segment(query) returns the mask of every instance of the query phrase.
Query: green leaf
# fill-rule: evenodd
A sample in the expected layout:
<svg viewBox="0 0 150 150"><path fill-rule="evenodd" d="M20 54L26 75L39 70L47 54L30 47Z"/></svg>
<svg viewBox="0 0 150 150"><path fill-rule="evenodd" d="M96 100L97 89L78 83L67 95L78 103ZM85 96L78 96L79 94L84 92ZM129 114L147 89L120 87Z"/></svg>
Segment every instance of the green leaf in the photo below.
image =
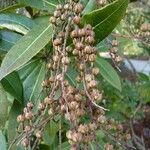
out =
<svg viewBox="0 0 150 150"><path fill-rule="evenodd" d="M19 68L29 61L32 57L36 55L50 40L52 36L52 29L51 25L47 24L42 24L38 26L37 26L33 29L26 34L28 35L26 35L14 45L6 55L2 63L0 70L0 80L13 71Z"/></svg>
<svg viewBox="0 0 150 150"><path fill-rule="evenodd" d="M5 126L6 120L7 122L8 109L9 105L9 101L8 101L6 93L4 89L1 84L0 82L0 129Z"/></svg>
<svg viewBox="0 0 150 150"><path fill-rule="evenodd" d="M13 30L20 33L25 34L35 25L34 21L33 21L30 19L24 16L13 13L1 13L0 16L0 27L3 27L8 29Z"/></svg>
<svg viewBox="0 0 150 150"><path fill-rule="evenodd" d="M45 64L39 60L33 60L31 61L19 70L18 72L23 83L24 95L24 99L26 102L30 100L34 102L34 103L38 103L37 99L38 99L40 92L41 94L42 88L41 84L45 77L46 71Z"/></svg>
<svg viewBox="0 0 150 150"><path fill-rule="evenodd" d="M118 75L114 69L108 62L101 58L97 58L96 63L97 66L99 67L100 71L101 74L106 81L107 81L114 87L120 91L121 91L121 84L120 79Z"/></svg>
<svg viewBox="0 0 150 150"><path fill-rule="evenodd" d="M21 105L18 101L14 101L9 114L8 123L7 132L8 130L8 145L10 145L17 135L16 132L17 134L16 130L18 126L17 120L16 119L19 114L21 114L21 113L23 109L22 103ZM15 145L10 149L13 150L17 150L16 146ZM20 150L19 148L18 150Z"/></svg>
<svg viewBox="0 0 150 150"><path fill-rule="evenodd" d="M69 143L67 142L66 142L62 143L61 147L62 145L62 150L70 150L71 147ZM58 150L59 149L59 145L58 147L53 150Z"/></svg>
<svg viewBox="0 0 150 150"><path fill-rule="evenodd" d="M13 45L20 39L21 39L22 35L19 34L11 31L4 30L0 30L0 54L1 52L4 53L8 52Z"/></svg>
<svg viewBox="0 0 150 150"><path fill-rule="evenodd" d="M125 15L126 9L128 5L128 0L117 0L112 3L102 8L95 10L90 13L83 16L82 21L85 24L89 23L90 24L93 26L96 36L96 37L98 41L102 41L104 38L108 36L120 21L123 17Z"/></svg>
<svg viewBox="0 0 150 150"><path fill-rule="evenodd" d="M23 99L23 89L21 81L19 76L17 72L13 72L1 80L1 82L5 90L11 94L13 97L14 95L14 98L20 101L24 100Z"/></svg>
<svg viewBox="0 0 150 150"><path fill-rule="evenodd" d="M96 7L96 0L89 0L87 4L86 5L86 6L83 11L82 14L84 15L89 13L95 9Z"/></svg>
<svg viewBox="0 0 150 150"><path fill-rule="evenodd" d="M1 130L0 133L0 150L7 150L7 146L6 139Z"/></svg>
<svg viewBox="0 0 150 150"><path fill-rule="evenodd" d="M49 12L53 12L55 9L57 4L59 4L59 0L31 0L33 1L29 0L18 0L19 3L27 5L38 9L44 10L48 10Z"/></svg>

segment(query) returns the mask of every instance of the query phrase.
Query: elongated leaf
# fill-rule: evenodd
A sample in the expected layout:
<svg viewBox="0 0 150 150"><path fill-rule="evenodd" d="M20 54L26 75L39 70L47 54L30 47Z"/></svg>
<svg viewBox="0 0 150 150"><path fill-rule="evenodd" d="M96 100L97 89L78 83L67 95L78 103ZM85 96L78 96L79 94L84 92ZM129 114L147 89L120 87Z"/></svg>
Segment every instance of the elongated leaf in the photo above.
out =
<svg viewBox="0 0 150 150"><path fill-rule="evenodd" d="M11 108L8 119L8 129L7 127L8 135L8 145L10 145L17 135L15 134L17 133L16 130L18 126L17 120L16 119L19 114L21 114L21 113L23 109L22 103L21 105L18 101L14 101L13 104L13 106ZM11 150L17 150L16 146L14 144L13 147L12 146ZM17 149L20 150L22 149Z"/></svg>
<svg viewBox="0 0 150 150"><path fill-rule="evenodd" d="M59 0L31 0L33 1L29 0L18 0L19 3L27 5L38 9L44 10L48 10L49 12L53 12L54 11L57 4L59 4Z"/></svg>
<svg viewBox="0 0 150 150"><path fill-rule="evenodd" d="M0 133L0 150L7 150L7 146L6 139L1 130Z"/></svg>
<svg viewBox="0 0 150 150"><path fill-rule="evenodd" d="M11 31L4 30L0 30L0 53L4 52L4 53L9 51L12 46L20 39L21 39L22 35L16 33Z"/></svg>
<svg viewBox="0 0 150 150"><path fill-rule="evenodd" d="M120 91L121 91L121 83L118 75L111 65L106 61L105 60L101 58L97 58L96 63L97 66L99 67L100 71L101 74L106 81L107 81L114 87Z"/></svg>
<svg viewBox="0 0 150 150"><path fill-rule="evenodd" d="M46 72L45 68L45 64L39 60L34 60L30 62L25 66L19 70L19 74L23 83L24 91L24 98L26 102L30 100L34 102L38 103L37 100L41 91L42 91L42 87L41 84L44 79Z"/></svg>
<svg viewBox="0 0 150 150"><path fill-rule="evenodd" d="M82 14L84 15L89 13L95 9L96 7L96 0L89 0L87 4L86 5L86 6L83 11Z"/></svg>
<svg viewBox="0 0 150 150"><path fill-rule="evenodd" d="M19 76L17 72L13 72L1 80L1 82L5 90L11 94L15 98L21 102L23 99L23 89L21 81Z"/></svg>
<svg viewBox="0 0 150 150"><path fill-rule="evenodd" d="M0 70L0 80L13 71L21 67L22 66L26 63L42 49L50 40L52 36L52 29L51 25L46 24L42 24L40 25L28 32L28 34L26 35L14 45L11 49L6 55L2 63Z"/></svg>
<svg viewBox="0 0 150 150"><path fill-rule="evenodd" d="M123 17L126 11L126 9L128 5L128 0L117 0L112 3L108 5L107 6L100 9L95 10L88 14L84 15L82 20L84 24L85 23L88 23L92 25L96 34L96 37L98 42L102 40L109 35L116 26L120 21Z"/></svg>
<svg viewBox="0 0 150 150"><path fill-rule="evenodd" d="M33 21L30 19L24 16L13 13L1 13L0 16L0 27L3 27L8 29L13 30L20 33L25 34L35 25L34 21Z"/></svg>
<svg viewBox="0 0 150 150"><path fill-rule="evenodd" d="M6 93L4 89L0 83L0 128L4 127L5 123L7 120L8 110L9 104Z"/></svg>

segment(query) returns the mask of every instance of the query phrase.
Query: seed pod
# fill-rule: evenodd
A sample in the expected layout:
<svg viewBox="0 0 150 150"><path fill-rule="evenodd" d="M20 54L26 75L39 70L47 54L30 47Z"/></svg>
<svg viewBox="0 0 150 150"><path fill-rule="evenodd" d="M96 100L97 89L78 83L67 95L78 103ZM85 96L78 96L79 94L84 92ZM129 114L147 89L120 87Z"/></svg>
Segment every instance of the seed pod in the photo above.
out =
<svg viewBox="0 0 150 150"><path fill-rule="evenodd" d="M51 105L53 101L51 98L47 97L44 99L44 103L48 105Z"/></svg>
<svg viewBox="0 0 150 150"><path fill-rule="evenodd" d="M141 31L145 32L149 30L150 28L150 24L146 23L143 23L140 28Z"/></svg>
<svg viewBox="0 0 150 150"><path fill-rule="evenodd" d="M91 54L90 56L89 54L89 60L90 62L94 62L96 58L96 55L95 54Z"/></svg>
<svg viewBox="0 0 150 150"><path fill-rule="evenodd" d="M67 130L66 136L68 139L72 139L72 131L70 129L68 132Z"/></svg>
<svg viewBox="0 0 150 150"><path fill-rule="evenodd" d="M42 132L41 131L37 131L36 133L36 137L39 139L43 138L42 137Z"/></svg>
<svg viewBox="0 0 150 150"><path fill-rule="evenodd" d="M119 42L117 40L113 40L111 44L113 45L111 46L115 46L114 47L119 45Z"/></svg>
<svg viewBox="0 0 150 150"><path fill-rule="evenodd" d="M25 118L28 120L31 120L33 116L33 113L30 111L25 114Z"/></svg>
<svg viewBox="0 0 150 150"><path fill-rule="evenodd" d="M33 103L32 102L28 102L27 105L28 110L29 109L33 109Z"/></svg>
<svg viewBox="0 0 150 150"><path fill-rule="evenodd" d="M41 111L44 111L45 109L45 104L43 103L39 103L38 109Z"/></svg>
<svg viewBox="0 0 150 150"><path fill-rule="evenodd" d="M52 64L50 63L48 63L47 66L48 69L51 69L52 68Z"/></svg>
<svg viewBox="0 0 150 150"><path fill-rule="evenodd" d="M51 107L48 111L48 113L51 117L54 113L54 111Z"/></svg>
<svg viewBox="0 0 150 150"><path fill-rule="evenodd" d="M75 98L77 102L78 100L78 102L82 100L82 98L83 98L81 94L77 93L79 94L75 94Z"/></svg>
<svg viewBox="0 0 150 150"><path fill-rule="evenodd" d="M67 14L62 14L61 16L61 20L64 21L67 19Z"/></svg>
<svg viewBox="0 0 150 150"><path fill-rule="evenodd" d="M106 117L102 115L98 117L98 122L103 124L104 123L106 122Z"/></svg>
<svg viewBox="0 0 150 150"><path fill-rule="evenodd" d="M23 146L24 147L28 147L29 145L29 140L26 138L24 138L21 142L21 143Z"/></svg>
<svg viewBox="0 0 150 150"><path fill-rule="evenodd" d="M61 12L59 11L54 11L54 17L57 18L61 16Z"/></svg>
<svg viewBox="0 0 150 150"><path fill-rule="evenodd" d="M74 8L74 12L77 14L81 13L83 9L83 5L79 3L77 3Z"/></svg>
<svg viewBox="0 0 150 150"><path fill-rule="evenodd" d="M52 83L54 82L54 77L52 75L49 79L49 82Z"/></svg>
<svg viewBox="0 0 150 150"><path fill-rule="evenodd" d="M60 38L64 38L65 34L66 33L62 31L58 33L58 37Z"/></svg>
<svg viewBox="0 0 150 150"><path fill-rule="evenodd" d="M79 65L79 70L83 71L85 69L85 65L82 63L80 64Z"/></svg>
<svg viewBox="0 0 150 150"><path fill-rule="evenodd" d="M92 53L93 48L90 46L86 46L84 50L85 50L85 53L90 54Z"/></svg>
<svg viewBox="0 0 150 150"><path fill-rule="evenodd" d="M76 101L71 101L73 102L69 103L69 107L71 110L75 110L78 109L79 105Z"/></svg>
<svg viewBox="0 0 150 150"><path fill-rule="evenodd" d="M69 10L70 8L70 4L68 3L67 2L64 6L65 11L66 10Z"/></svg>
<svg viewBox="0 0 150 150"><path fill-rule="evenodd" d="M74 54L72 55L77 55L79 53L78 50L74 49L72 53Z"/></svg>
<svg viewBox="0 0 150 150"><path fill-rule="evenodd" d="M99 68L96 67L92 69L92 74L96 76L97 75L99 74Z"/></svg>
<svg viewBox="0 0 150 150"><path fill-rule="evenodd" d="M75 44L75 48L80 51L83 50L84 46L81 42L79 42Z"/></svg>
<svg viewBox="0 0 150 150"><path fill-rule="evenodd" d="M78 36L78 30L73 30L71 33L71 37L73 38L77 38Z"/></svg>
<svg viewBox="0 0 150 150"><path fill-rule="evenodd" d="M56 6L57 11L58 10L62 10L63 6L60 4Z"/></svg>
<svg viewBox="0 0 150 150"><path fill-rule="evenodd" d="M17 122L19 122L19 123L24 121L25 119L24 115L19 115L17 118Z"/></svg>
<svg viewBox="0 0 150 150"><path fill-rule="evenodd" d="M88 30L92 30L92 26L89 24L87 25L86 25L85 29Z"/></svg>
<svg viewBox="0 0 150 150"><path fill-rule="evenodd" d="M53 43L54 46L58 46L62 44L62 40L58 38L54 40Z"/></svg>
<svg viewBox="0 0 150 150"><path fill-rule="evenodd" d="M42 87L48 88L50 84L49 81L50 80L44 80L42 83Z"/></svg>
<svg viewBox="0 0 150 150"><path fill-rule="evenodd" d="M90 44L94 44L95 40L93 36L88 36L85 41L86 43Z"/></svg>
<svg viewBox="0 0 150 150"><path fill-rule="evenodd" d="M55 55L54 57L53 55L53 61L56 62L59 60L59 56Z"/></svg>
<svg viewBox="0 0 150 150"><path fill-rule="evenodd" d="M51 18L50 16L50 21L52 24L56 24L56 18L52 16Z"/></svg>
<svg viewBox="0 0 150 150"><path fill-rule="evenodd" d="M80 22L81 18L79 16L76 16L73 18L73 22L78 25L79 23L80 25Z"/></svg>
<svg viewBox="0 0 150 150"><path fill-rule="evenodd" d="M62 64L68 65L70 62L70 61L69 57L63 57L62 60Z"/></svg>
<svg viewBox="0 0 150 150"><path fill-rule="evenodd" d="M92 75L90 74L86 74L85 76L85 80L88 82L90 82L92 79Z"/></svg>
<svg viewBox="0 0 150 150"><path fill-rule="evenodd" d="M27 133L31 131L32 129L32 127L27 125L26 127L25 125L25 132Z"/></svg>
<svg viewBox="0 0 150 150"><path fill-rule="evenodd" d="M78 33L80 37L84 37L86 34L86 29L82 28L84 29L79 29Z"/></svg>
<svg viewBox="0 0 150 150"><path fill-rule="evenodd" d="M97 83L95 80L91 80L88 85L89 88L93 88L96 87Z"/></svg>

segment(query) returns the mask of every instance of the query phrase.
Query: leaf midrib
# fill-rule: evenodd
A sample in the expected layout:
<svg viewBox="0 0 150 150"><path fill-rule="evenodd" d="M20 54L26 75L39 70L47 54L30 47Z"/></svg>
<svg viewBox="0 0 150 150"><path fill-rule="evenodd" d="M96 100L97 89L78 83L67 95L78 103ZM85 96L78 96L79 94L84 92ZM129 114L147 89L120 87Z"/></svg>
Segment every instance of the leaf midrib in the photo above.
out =
<svg viewBox="0 0 150 150"><path fill-rule="evenodd" d="M33 47L32 46L37 40L38 39L39 39L44 32L47 32L45 31L49 29L48 28L51 26L49 25L46 29L42 31L42 33L38 35L36 39L28 46L25 50L13 63L14 65L22 56L23 55L28 52L28 50L31 48L29 47ZM6 70L8 70L13 66L11 65L7 67ZM2 65L2 67L3 67L3 66Z"/></svg>
<svg viewBox="0 0 150 150"><path fill-rule="evenodd" d="M101 22L94 27L94 29L98 26L104 22L109 18L115 13L119 10L126 1L127 0L123 0L125 1L112 13Z"/></svg>

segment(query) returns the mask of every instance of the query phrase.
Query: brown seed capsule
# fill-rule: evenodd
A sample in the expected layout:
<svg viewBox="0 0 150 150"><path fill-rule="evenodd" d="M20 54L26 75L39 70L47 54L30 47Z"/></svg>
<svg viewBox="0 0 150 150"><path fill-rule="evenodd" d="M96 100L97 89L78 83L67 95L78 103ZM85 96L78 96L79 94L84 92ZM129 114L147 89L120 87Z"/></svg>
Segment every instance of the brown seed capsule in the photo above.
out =
<svg viewBox="0 0 150 150"><path fill-rule="evenodd" d="M54 57L53 55L53 61L56 62L59 60L59 56L55 55Z"/></svg>
<svg viewBox="0 0 150 150"><path fill-rule="evenodd" d="M82 72L85 68L85 65L82 63L80 65L79 63L79 68Z"/></svg>
<svg viewBox="0 0 150 150"><path fill-rule="evenodd" d="M63 57L62 60L62 64L68 65L70 62L70 61L69 57Z"/></svg>
<svg viewBox="0 0 150 150"><path fill-rule="evenodd" d="M42 87L48 88L50 84L49 81L50 80L44 80L42 83Z"/></svg>
<svg viewBox="0 0 150 150"><path fill-rule="evenodd" d="M54 113L54 111L51 107L48 111L48 113L51 117Z"/></svg>
<svg viewBox="0 0 150 150"><path fill-rule="evenodd" d="M80 51L83 50L84 46L81 42L79 42L75 44L75 48Z"/></svg>
<svg viewBox="0 0 150 150"><path fill-rule="evenodd" d="M68 3L67 2L64 6L65 11L66 10L69 10L70 8L70 4Z"/></svg>
<svg viewBox="0 0 150 150"><path fill-rule="evenodd" d="M90 44L94 44L95 40L93 36L88 36L85 41L86 41L86 43Z"/></svg>
<svg viewBox="0 0 150 150"><path fill-rule="evenodd" d="M33 103L32 102L28 102L27 105L28 110L29 109L33 109Z"/></svg>
<svg viewBox="0 0 150 150"><path fill-rule="evenodd" d="M67 19L67 14L62 14L61 16L61 20L64 21Z"/></svg>
<svg viewBox="0 0 150 150"><path fill-rule="evenodd" d="M82 101L82 97L83 98L81 94L77 93L79 94L75 94L75 97L76 101L79 101L77 102Z"/></svg>
<svg viewBox="0 0 150 150"><path fill-rule="evenodd" d="M65 34L66 33L62 31L58 33L58 37L60 38L64 38Z"/></svg>
<svg viewBox="0 0 150 150"><path fill-rule="evenodd" d="M51 98L47 97L44 99L44 103L48 105L51 105L53 101Z"/></svg>
<svg viewBox="0 0 150 150"><path fill-rule="evenodd" d="M48 63L47 66L48 69L51 69L52 68L52 64L50 63Z"/></svg>
<svg viewBox="0 0 150 150"><path fill-rule="evenodd" d="M77 38L78 36L78 30L73 30L71 33L71 37L73 38Z"/></svg>
<svg viewBox="0 0 150 150"><path fill-rule="evenodd" d="M143 23L140 28L141 31L145 32L149 30L150 28L150 24L146 23Z"/></svg>
<svg viewBox="0 0 150 150"><path fill-rule="evenodd" d="M49 82L52 83L54 82L54 77L52 75L49 79Z"/></svg>
<svg viewBox="0 0 150 150"><path fill-rule="evenodd" d="M90 82L92 79L92 75L90 74L86 74L85 76L85 80L88 82Z"/></svg>
<svg viewBox="0 0 150 150"><path fill-rule="evenodd" d="M39 139L43 138L42 137L42 132L41 131L37 131L36 133L36 137Z"/></svg>
<svg viewBox="0 0 150 150"><path fill-rule="evenodd" d="M61 12L59 11L54 11L54 17L57 18L61 16Z"/></svg>
<svg viewBox="0 0 150 150"><path fill-rule="evenodd" d="M50 16L50 21L52 24L56 24L56 18L52 16L51 18Z"/></svg>
<svg viewBox="0 0 150 150"><path fill-rule="evenodd" d="M70 129L68 132L67 130L66 136L68 139L72 139L72 133L73 133Z"/></svg>
<svg viewBox="0 0 150 150"><path fill-rule="evenodd" d="M82 28L84 29L79 29L78 33L80 37L84 37L86 34L86 29Z"/></svg>
<svg viewBox="0 0 150 150"><path fill-rule="evenodd" d="M91 80L88 85L89 88L93 88L96 87L97 83L95 80Z"/></svg>
<svg viewBox="0 0 150 150"><path fill-rule="evenodd" d="M24 121L25 119L24 115L19 115L17 118L17 122L19 122L19 123Z"/></svg>
<svg viewBox="0 0 150 150"><path fill-rule="evenodd" d="M69 107L71 110L75 110L78 109L79 105L76 101L71 101L73 102L69 103Z"/></svg>
<svg viewBox="0 0 150 150"><path fill-rule="evenodd" d="M26 127L25 125L25 129L24 129L26 133L30 132L32 129L32 127L27 125Z"/></svg>
<svg viewBox="0 0 150 150"><path fill-rule="evenodd" d="M45 104L43 103L39 103L38 109L41 111L44 111L45 109Z"/></svg>
<svg viewBox="0 0 150 150"><path fill-rule="evenodd" d="M29 140L26 138L24 138L21 142L21 143L23 146L24 147L28 147L29 145Z"/></svg>
<svg viewBox="0 0 150 150"><path fill-rule="evenodd" d="M92 26L89 24L87 25L86 25L85 29L88 30L92 30Z"/></svg>
<svg viewBox="0 0 150 150"><path fill-rule="evenodd" d="M85 53L90 54L92 53L93 49L91 46L86 46L84 50L85 50Z"/></svg>
<svg viewBox="0 0 150 150"><path fill-rule="evenodd" d="M113 45L111 46L115 46L114 47L119 45L119 42L117 40L113 40L111 44Z"/></svg>
<svg viewBox="0 0 150 150"><path fill-rule="evenodd" d="M76 16L73 18L73 22L76 24L80 24L80 20L82 19L78 16Z"/></svg>
<svg viewBox="0 0 150 150"><path fill-rule="evenodd" d="M92 69L92 74L94 75L98 75L99 73L99 68L96 67Z"/></svg>
<svg viewBox="0 0 150 150"><path fill-rule="evenodd" d="M62 10L63 6L60 4L56 6L57 11L58 10Z"/></svg>
<svg viewBox="0 0 150 150"><path fill-rule="evenodd" d="M33 116L33 113L30 111L25 114L25 118L28 120L31 120Z"/></svg>
<svg viewBox="0 0 150 150"><path fill-rule="evenodd" d="M78 50L74 49L72 53L74 54L72 55L77 55L79 53Z"/></svg>
<svg viewBox="0 0 150 150"><path fill-rule="evenodd" d="M96 55L95 54L91 54L90 56L89 54L89 61L91 62L95 61L96 57Z"/></svg>
<svg viewBox="0 0 150 150"><path fill-rule="evenodd" d="M54 40L53 43L54 46L58 46L62 44L62 40L58 38Z"/></svg>
<svg viewBox="0 0 150 150"><path fill-rule="evenodd" d="M77 3L74 8L74 12L77 14L81 13L83 9L83 5L79 3Z"/></svg>

